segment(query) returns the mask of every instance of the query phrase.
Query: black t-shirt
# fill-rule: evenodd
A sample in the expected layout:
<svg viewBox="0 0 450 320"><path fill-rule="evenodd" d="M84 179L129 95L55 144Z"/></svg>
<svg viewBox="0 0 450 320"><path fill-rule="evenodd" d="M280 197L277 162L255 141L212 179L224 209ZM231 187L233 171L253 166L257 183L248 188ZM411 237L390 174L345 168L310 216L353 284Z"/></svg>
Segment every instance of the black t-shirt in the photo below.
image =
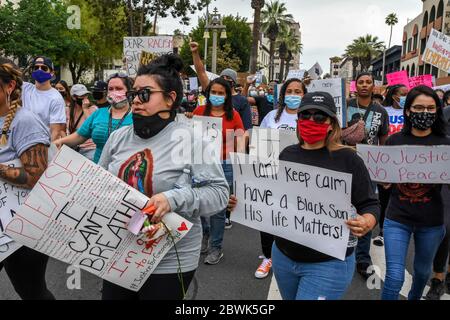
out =
<svg viewBox="0 0 450 320"><path fill-rule="evenodd" d="M385 108L378 104L379 103L372 102L369 113L365 122L366 134L366 138L363 142L364 144L375 145L379 145L379 138L388 134L389 130L389 116ZM348 101L347 110L347 120L348 126L350 126L361 119L363 119L366 112L369 108L359 107L358 109L357 101L356 99L352 99Z"/></svg>
<svg viewBox="0 0 450 320"><path fill-rule="evenodd" d="M260 126L262 121L266 116L269 113L274 110L274 108L273 103L269 103L266 97L258 96L254 97L258 111L258 115L259 119L258 122L258 126Z"/></svg>
<svg viewBox="0 0 450 320"><path fill-rule="evenodd" d="M95 105L100 109L101 108L110 108L111 106L109 102L105 102L105 103Z"/></svg>
<svg viewBox="0 0 450 320"><path fill-rule="evenodd" d="M241 96L243 95L237 94L239 95L233 95L232 97L232 101L234 109L240 114L245 130L251 129L252 127L252 115L250 106L246 97Z"/></svg>
<svg viewBox="0 0 450 320"><path fill-rule="evenodd" d="M438 184L393 184L390 200L386 212L386 217L391 220L410 226L419 227L429 227L438 226L444 224L444 207L441 193L442 185ZM426 137L418 137L400 132L389 137L385 145L423 145L427 146L434 145L450 145L450 137L443 137L432 134Z"/></svg>
<svg viewBox="0 0 450 320"><path fill-rule="evenodd" d="M345 148L330 153L326 147L318 150L306 150L296 145L288 147L282 151L279 157L280 160L314 166L331 170L352 174L352 190L351 201L359 214L370 213L374 215L378 221L380 210L378 199L374 192L368 171L363 161L353 149ZM278 248L287 256L291 259L298 262L321 262L335 259L335 258L283 238L275 237L275 241ZM354 250L353 246L347 249L347 256L351 255Z"/></svg>
<svg viewBox="0 0 450 320"><path fill-rule="evenodd" d="M446 119L447 125L447 135L450 136L450 106L448 106L443 110L444 116L445 121Z"/></svg>

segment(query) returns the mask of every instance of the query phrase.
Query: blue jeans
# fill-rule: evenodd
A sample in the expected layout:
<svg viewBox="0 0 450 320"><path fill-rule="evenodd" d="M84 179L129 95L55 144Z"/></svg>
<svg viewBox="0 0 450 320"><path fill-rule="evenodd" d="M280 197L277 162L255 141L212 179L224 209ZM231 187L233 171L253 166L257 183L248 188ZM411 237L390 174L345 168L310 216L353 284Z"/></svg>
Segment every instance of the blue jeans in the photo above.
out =
<svg viewBox="0 0 450 320"><path fill-rule="evenodd" d="M203 234L205 235L210 234L210 249L222 249L223 238L225 229L225 225L226 213L227 209L224 210L210 217L208 224L208 219L203 217L201 218L202 222ZM233 174L232 165L224 162L222 166L225 176L231 191L233 186ZM232 194L232 191L229 193Z"/></svg>
<svg viewBox="0 0 450 320"><path fill-rule="evenodd" d="M355 268L355 258L354 253L343 261L336 259L324 262L314 263L305 263L295 262L282 253L274 242L272 249L272 268L283 300L338 300L342 298L352 281Z"/></svg>
<svg viewBox="0 0 450 320"><path fill-rule="evenodd" d="M386 275L384 287L382 293L382 300L398 300L399 293L404 283L405 271L405 263L411 236L414 233L414 267L412 287L408 295L408 300L420 300L424 289L428 281L432 271L432 266L434 257L441 242L445 235L445 226L429 227L411 227L385 218L384 227L384 241L386 261Z"/></svg>

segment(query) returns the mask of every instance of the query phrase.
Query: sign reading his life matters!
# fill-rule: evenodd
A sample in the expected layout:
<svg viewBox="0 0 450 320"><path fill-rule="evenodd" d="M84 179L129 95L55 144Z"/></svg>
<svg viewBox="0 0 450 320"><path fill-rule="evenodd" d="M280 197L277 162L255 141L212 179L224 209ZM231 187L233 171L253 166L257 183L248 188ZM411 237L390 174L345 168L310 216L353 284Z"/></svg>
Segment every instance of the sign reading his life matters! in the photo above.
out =
<svg viewBox="0 0 450 320"><path fill-rule="evenodd" d="M137 73L141 59L142 52L146 52L146 55L153 54L156 56L159 56L164 54L173 52L173 36L153 36L151 37L124 37L123 42L123 53L126 60L126 68L127 72L130 77L135 77Z"/></svg>
<svg viewBox="0 0 450 320"><path fill-rule="evenodd" d="M147 207L149 198L73 150L65 146L55 156L38 182L6 228L5 233L19 243L66 263L75 265L106 280L131 290L138 291L166 254L190 229L193 224L174 213L170 213L164 216L163 221L171 232L158 239L148 249L145 242L127 230L127 224L135 213Z"/></svg>
<svg viewBox="0 0 450 320"><path fill-rule="evenodd" d="M450 146L381 146L357 145L357 149L358 153L364 161L367 168L373 181L384 183L445 184L450 184Z"/></svg>
<svg viewBox="0 0 450 320"><path fill-rule="evenodd" d="M278 160L280 153L287 147L299 143L296 133L288 130L269 129L265 128L253 127L250 131L250 138L249 151L250 155L258 157L265 158L273 160Z"/></svg>
<svg viewBox="0 0 450 320"><path fill-rule="evenodd" d="M346 88L344 79L336 78L335 79L313 80L307 88L308 92L312 92L321 91L330 93L334 99L337 109L337 116L340 122L341 126L345 125L347 123L346 118L347 111L346 107L345 90Z"/></svg>
<svg viewBox="0 0 450 320"><path fill-rule="evenodd" d="M450 38L444 34L434 29L432 29L431 33L428 40L422 59L426 63L428 63L446 72L446 73L450 73Z"/></svg>
<svg viewBox="0 0 450 320"><path fill-rule="evenodd" d="M232 153L231 158L233 163L234 189L235 195L239 200L236 208L231 216L232 220L248 227L284 238L308 247L341 260L345 259L346 252L349 241L349 229L344 222L352 218L353 214L351 199L352 175L310 166L282 161L277 162L254 157L244 154Z"/></svg>

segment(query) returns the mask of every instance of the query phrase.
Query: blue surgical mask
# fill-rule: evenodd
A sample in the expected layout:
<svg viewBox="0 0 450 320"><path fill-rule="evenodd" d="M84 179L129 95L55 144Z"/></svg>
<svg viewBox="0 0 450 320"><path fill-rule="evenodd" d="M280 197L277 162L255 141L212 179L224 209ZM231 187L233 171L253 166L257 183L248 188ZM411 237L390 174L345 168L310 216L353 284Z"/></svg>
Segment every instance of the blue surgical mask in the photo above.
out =
<svg viewBox="0 0 450 320"><path fill-rule="evenodd" d="M40 69L38 69L32 73L32 78L38 82L40 83L44 83L47 81L52 79L52 75L51 74Z"/></svg>
<svg viewBox="0 0 450 320"><path fill-rule="evenodd" d="M399 99L399 106L402 108L406 107L405 106L406 100L406 96L401 96Z"/></svg>
<svg viewBox="0 0 450 320"><path fill-rule="evenodd" d="M266 98L268 99L266 100L270 103L273 103L274 101L274 96L270 94L268 94Z"/></svg>
<svg viewBox="0 0 450 320"><path fill-rule="evenodd" d="M225 96L211 95L209 98L209 100L212 106L214 107L218 107L222 105L224 105L225 101Z"/></svg>
<svg viewBox="0 0 450 320"><path fill-rule="evenodd" d="M300 106L302 98L301 96L293 95L288 95L287 97L286 95L284 101L287 107L292 110L298 109L299 105Z"/></svg>

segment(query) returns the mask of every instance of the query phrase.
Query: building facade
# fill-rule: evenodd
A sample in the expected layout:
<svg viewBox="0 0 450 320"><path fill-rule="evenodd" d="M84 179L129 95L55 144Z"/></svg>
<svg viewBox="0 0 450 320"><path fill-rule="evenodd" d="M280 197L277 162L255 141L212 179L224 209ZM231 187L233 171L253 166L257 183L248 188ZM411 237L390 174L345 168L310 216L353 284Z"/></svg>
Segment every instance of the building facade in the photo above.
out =
<svg viewBox="0 0 450 320"><path fill-rule="evenodd" d="M450 2L442 0L422 0L423 5L422 13L407 24L404 28L402 43L401 70L406 70L410 77L420 75L431 74L437 78L448 77L447 73L429 64L425 64L422 59L431 30L435 29L447 35L450 35Z"/></svg>
<svg viewBox="0 0 450 320"><path fill-rule="evenodd" d="M344 58L336 56L331 58L330 59L330 69L329 73L332 79L333 78L339 78L339 76L341 68L341 63L343 59Z"/></svg>
<svg viewBox="0 0 450 320"><path fill-rule="evenodd" d="M386 51L385 72L384 74L388 74L393 72L400 71L401 69L402 46L397 45L390 48ZM383 55L380 56L373 60L371 64L372 68L372 73L375 80L382 81L383 73L382 74L383 66Z"/></svg>

